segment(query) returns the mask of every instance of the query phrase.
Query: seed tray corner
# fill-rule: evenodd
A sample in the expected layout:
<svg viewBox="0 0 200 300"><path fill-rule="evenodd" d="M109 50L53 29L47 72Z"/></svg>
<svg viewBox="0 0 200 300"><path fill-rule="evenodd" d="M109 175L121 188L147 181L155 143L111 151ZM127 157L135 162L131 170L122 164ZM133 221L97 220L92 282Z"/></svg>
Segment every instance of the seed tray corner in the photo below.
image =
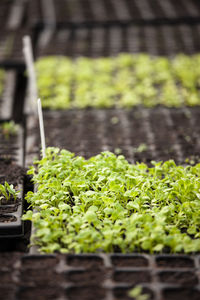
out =
<svg viewBox="0 0 200 300"><path fill-rule="evenodd" d="M0 238L8 238L19 237L23 235L24 233L24 229L23 222L21 219L21 218L23 211L23 199L22 194L23 196L23 192L21 189L20 196L21 200L20 202L16 204L6 205L0 205L0 211L2 207L7 208L9 212L3 213L2 212L2 216L0 212L0 221L1 219L1 218L7 219L7 221L3 222L0 223Z"/></svg>
<svg viewBox="0 0 200 300"><path fill-rule="evenodd" d="M18 30L4 30L1 32L0 39L0 67L8 69L16 69L22 71L26 70L25 69L25 62L23 52L22 42L23 36L28 35L32 36L32 35L29 29L20 29Z"/></svg>
<svg viewBox="0 0 200 300"><path fill-rule="evenodd" d="M6 205L0 205L0 218L4 219L0 223L0 238L10 238L22 236L24 232L24 226L23 222L21 218L23 211L23 184L19 184L20 194L20 201L12 204ZM0 158L7 159L11 160L12 164L22 167L24 163L24 132L22 126L19 125L18 135L11 137L7 140L0 133L0 141L3 146L1 147L0 152Z"/></svg>

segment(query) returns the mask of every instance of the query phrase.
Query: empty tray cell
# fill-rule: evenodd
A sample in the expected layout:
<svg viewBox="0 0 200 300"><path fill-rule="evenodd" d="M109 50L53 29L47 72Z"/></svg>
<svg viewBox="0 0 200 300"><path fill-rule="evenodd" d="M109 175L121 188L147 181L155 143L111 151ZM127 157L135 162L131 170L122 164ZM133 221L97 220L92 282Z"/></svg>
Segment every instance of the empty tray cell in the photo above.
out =
<svg viewBox="0 0 200 300"><path fill-rule="evenodd" d="M2 299L14 299L15 295L15 287L9 284L10 285L6 285L0 286L0 294Z"/></svg>
<svg viewBox="0 0 200 300"><path fill-rule="evenodd" d="M3 214L16 212L18 208L19 204L18 202L18 204L8 205L0 206L0 215Z"/></svg>
<svg viewBox="0 0 200 300"><path fill-rule="evenodd" d="M76 287L71 287L66 290L66 294L69 300L80 300L80 296L81 298L81 300L103 300L105 297L105 289L104 289L100 286L92 286L82 287L74 286Z"/></svg>
<svg viewBox="0 0 200 300"><path fill-rule="evenodd" d="M114 267L128 267L132 268L139 267L147 267L148 265L148 261L144 256L136 255L113 255L112 257L111 255L111 260Z"/></svg>
<svg viewBox="0 0 200 300"><path fill-rule="evenodd" d="M192 258L190 257L182 256L158 256L160 257L156 257L156 263L158 267L169 268L194 268L194 262Z"/></svg>
<svg viewBox="0 0 200 300"><path fill-rule="evenodd" d="M2 270L3 271L10 271L12 272L15 267L15 266L18 262L20 257L20 253L15 253L17 252L10 254L12 253L7 252L6 254L6 252L2 252L0 255L0 274Z"/></svg>
<svg viewBox="0 0 200 300"><path fill-rule="evenodd" d="M4 223L10 223L18 221L17 220L17 218L15 216L11 215L7 215L3 214L5 215L0 215L0 223L2 226L2 223L6 224Z"/></svg>
<svg viewBox="0 0 200 300"><path fill-rule="evenodd" d="M7 270L8 271L1 271L1 285L12 284L13 282L13 277L11 272Z"/></svg>
<svg viewBox="0 0 200 300"><path fill-rule="evenodd" d="M25 269L21 271L20 275L20 279L22 282L26 282L26 285L36 285L37 287L42 286L54 286L55 284L55 282L57 282L61 283L62 281L62 275L58 274L53 268L49 268L49 265L48 268L29 269Z"/></svg>
<svg viewBox="0 0 200 300"><path fill-rule="evenodd" d="M47 299L50 300L61 299L61 297L64 297L64 292L61 287L56 286L52 287L47 286L39 287L35 287L21 286L18 289L17 293L16 291L16 299L25 300L29 299L30 300L36 300L34 299L41 300Z"/></svg>
<svg viewBox="0 0 200 300"><path fill-rule="evenodd" d="M134 298L129 296L129 291L134 287L132 286L128 287L117 287L113 289L113 293L114 297L115 300L133 300ZM144 287L143 289L142 287L142 294L145 294L149 296L148 299L149 300L153 300L154 298L154 294L152 290L148 288Z"/></svg>
<svg viewBox="0 0 200 300"><path fill-rule="evenodd" d="M75 271L75 270L67 272L66 274L66 278L68 282L69 281L79 284L86 285L84 284L94 285L98 282L103 282L104 278L105 280L105 275L103 271L94 268L86 271L79 270Z"/></svg>
<svg viewBox="0 0 200 300"><path fill-rule="evenodd" d="M148 270L142 271L132 271L126 270L128 271L115 271L113 276L113 280L117 282L130 283L134 285L141 283L144 283L151 282L151 275L149 271Z"/></svg>
<svg viewBox="0 0 200 300"><path fill-rule="evenodd" d="M181 285L188 286L193 286L197 284L198 284L198 279L195 273L194 272L186 271L164 271L158 273L159 279L159 281L164 283Z"/></svg>
<svg viewBox="0 0 200 300"><path fill-rule="evenodd" d="M195 300L199 300L200 298L200 291L196 289L190 288L168 288L163 291L163 300L179 300L177 299L186 300L191 300L189 299Z"/></svg>
<svg viewBox="0 0 200 300"><path fill-rule="evenodd" d="M76 267L90 269L94 268L95 269L103 267L103 262L102 258L99 257L95 255L68 255L67 258L67 264L71 266Z"/></svg>
<svg viewBox="0 0 200 300"><path fill-rule="evenodd" d="M46 269L47 267L52 269L52 268L56 267L57 263L58 263L58 259L56 256L52 255L30 255L26 256L23 256L21 259L21 265L23 269L37 269L35 270L42 269Z"/></svg>

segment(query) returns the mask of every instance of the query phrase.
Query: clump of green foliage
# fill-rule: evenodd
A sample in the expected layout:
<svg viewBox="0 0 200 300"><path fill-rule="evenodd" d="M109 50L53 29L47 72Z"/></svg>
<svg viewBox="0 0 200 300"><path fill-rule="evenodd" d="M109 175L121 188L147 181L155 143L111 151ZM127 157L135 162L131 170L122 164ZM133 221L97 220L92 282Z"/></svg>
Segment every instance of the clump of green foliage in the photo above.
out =
<svg viewBox="0 0 200 300"><path fill-rule="evenodd" d="M152 162L152 168L143 163L129 164L122 155L118 156L109 152L104 152L87 160L82 157L76 157L70 152L56 148L47 148L46 157L36 163L28 172L33 175L33 180L37 187L36 193L28 192L26 198L34 209L26 212L23 219L32 221L36 229L34 243L40 246L40 251L50 253L55 251L76 253L87 252L107 252L120 251L124 253L136 251L147 251L151 253L166 251L174 253L181 252L196 252L200 250L200 164L193 166L177 166L174 161L158 162Z"/></svg>
<svg viewBox="0 0 200 300"><path fill-rule="evenodd" d="M14 136L16 135L19 128L19 126L13 121L10 121L2 123L0 127L1 127L1 130L6 139L11 138L9 137Z"/></svg>
<svg viewBox="0 0 200 300"><path fill-rule="evenodd" d="M13 185L9 185L7 181L6 180L4 184L0 184L0 203L5 202L9 202L10 200L15 202L16 201L19 194L19 191L16 191Z"/></svg>
<svg viewBox="0 0 200 300"><path fill-rule="evenodd" d="M36 64L38 82L39 94L43 101L43 106L47 108L54 109L82 108L91 107L101 108L114 107L133 107L138 105L142 105L146 107L152 107L158 105L163 105L169 107L179 107L183 105L191 106L200 104L199 87L200 89L200 55L187 56L185 55L178 55L172 59L161 57L154 57L144 54L121 54L117 56L109 58L92 58L80 57L74 60L60 56L52 56L39 59Z"/></svg>
<svg viewBox="0 0 200 300"><path fill-rule="evenodd" d="M143 294L142 291L142 287L138 285L136 286L132 289L130 290L128 294L130 297L135 299L136 300L149 300L150 296L147 294Z"/></svg>

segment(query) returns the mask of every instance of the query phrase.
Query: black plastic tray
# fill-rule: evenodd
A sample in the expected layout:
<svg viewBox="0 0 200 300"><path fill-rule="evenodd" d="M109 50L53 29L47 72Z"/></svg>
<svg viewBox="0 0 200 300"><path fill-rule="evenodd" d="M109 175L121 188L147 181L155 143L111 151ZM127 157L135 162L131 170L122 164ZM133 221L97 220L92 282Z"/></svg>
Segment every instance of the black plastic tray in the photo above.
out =
<svg viewBox="0 0 200 300"><path fill-rule="evenodd" d="M135 253L131 254L105 254L58 255L27 255L22 257L20 261L20 268L17 270L18 278L17 284L18 288L13 294L18 299L37 298L38 294L45 299L59 299L76 300L80 299L89 300L93 299L102 300L110 299L121 300L131 300L127 293L134 287L139 284L142 288L144 292L150 296L149 300L169 300L185 299L198 300L200 297L200 287L199 272L200 268L199 261L199 255L164 254L160 255L139 254Z"/></svg>
<svg viewBox="0 0 200 300"><path fill-rule="evenodd" d="M17 210L14 212L8 213L4 213L3 216L12 219L10 218L16 219L11 222L4 223L0 222L0 238L5 238L18 237L23 236L24 232L24 229L23 222L21 219L21 218L23 211L23 192L21 189L20 196L20 201L18 204ZM3 205L3 207L10 207L8 208L14 207L15 204L11 205ZM2 207L0 204L0 208Z"/></svg>
<svg viewBox="0 0 200 300"><path fill-rule="evenodd" d="M22 49L23 49L22 40L24 35L30 35L31 37L31 33L28 29L24 28L26 29L14 30L2 30L0 36L0 46L1 44L0 51L0 67L6 68L9 69L15 69L20 70L20 71L25 69L25 61Z"/></svg>
<svg viewBox="0 0 200 300"><path fill-rule="evenodd" d="M60 27L72 26L77 25L81 26L86 25L94 26L100 24L115 24L120 22L124 24L166 24L195 23L199 22L200 12L200 5L198 0L182 0L178 1L168 0L156 0L152 1L144 0L58 0L60 1L53 0L49 1L41 0L37 0L33 1L29 1L28 18L30 25L35 28L40 28L55 24Z"/></svg>
<svg viewBox="0 0 200 300"><path fill-rule="evenodd" d="M21 168L24 164L24 132L23 128L19 124L19 129L17 135L13 136L8 139L4 138L0 133L0 142L2 145L0 149L0 158L11 160L13 165L14 163ZM0 222L0 238L17 237L22 236L24 232L24 225L22 220L21 222L21 218L23 211L23 185L19 183L20 197L19 195L20 202L16 203L18 204L16 211L8 213L4 212L0 215L6 216L9 220L9 218L13 218L13 222ZM15 204L9 205L4 205L0 207L7 207L12 208Z"/></svg>
<svg viewBox="0 0 200 300"><path fill-rule="evenodd" d="M199 53L200 49L200 22L199 24L193 25L182 24L171 26L172 25L148 26L120 25L100 26L91 28L87 27L79 28L70 28L54 30L42 30L39 36L36 51L36 58L48 55L64 55L72 57L83 56L93 57L106 56L113 56L122 52L131 53L147 53L153 55L158 55L173 56L180 53L190 54Z"/></svg>

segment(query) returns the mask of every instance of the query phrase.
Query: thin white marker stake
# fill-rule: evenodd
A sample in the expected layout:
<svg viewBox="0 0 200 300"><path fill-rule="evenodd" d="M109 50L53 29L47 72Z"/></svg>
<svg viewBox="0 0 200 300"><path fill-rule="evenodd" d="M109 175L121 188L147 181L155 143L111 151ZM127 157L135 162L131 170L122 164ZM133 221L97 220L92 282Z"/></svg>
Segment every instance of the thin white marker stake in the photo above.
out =
<svg viewBox="0 0 200 300"><path fill-rule="evenodd" d="M25 58L27 68L29 79L29 84L30 100L30 104L34 111L36 111L36 100L38 96L37 95L37 87L36 76L35 72L33 55L31 39L30 36L24 36L23 39L23 51Z"/></svg>
<svg viewBox="0 0 200 300"><path fill-rule="evenodd" d="M38 99L38 113L39 119L40 133L41 139L42 151L42 155L44 159L45 156L46 145L45 142L45 135L44 130L43 115L42 110L41 101L42 100Z"/></svg>

